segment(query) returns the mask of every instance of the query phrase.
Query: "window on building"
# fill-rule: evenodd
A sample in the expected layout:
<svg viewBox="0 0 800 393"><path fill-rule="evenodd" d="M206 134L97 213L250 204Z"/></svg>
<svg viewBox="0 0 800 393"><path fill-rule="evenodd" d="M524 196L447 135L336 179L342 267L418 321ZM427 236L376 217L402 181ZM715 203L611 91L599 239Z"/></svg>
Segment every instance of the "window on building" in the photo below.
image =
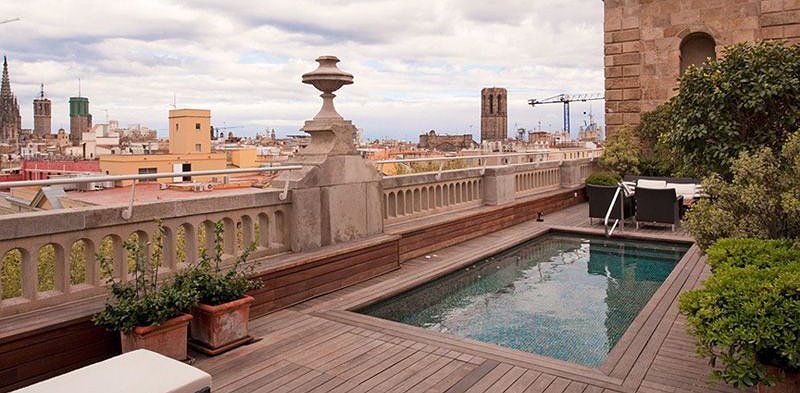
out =
<svg viewBox="0 0 800 393"><path fill-rule="evenodd" d="M497 98L497 104L498 112L502 111L502 95L498 95Z"/></svg>
<svg viewBox="0 0 800 393"><path fill-rule="evenodd" d="M195 129L198 131L202 130L201 129L201 125L200 123L196 123L195 125Z"/></svg>
<svg viewBox="0 0 800 393"><path fill-rule="evenodd" d="M176 131L180 130L179 129L179 123L176 123L175 128Z"/></svg>
<svg viewBox="0 0 800 393"><path fill-rule="evenodd" d="M139 168L138 171L139 174L156 174L157 172L157 168ZM139 180L139 182L153 182L158 181L155 179L142 179L144 180Z"/></svg>
<svg viewBox="0 0 800 393"><path fill-rule="evenodd" d="M489 95L489 113L492 114L494 113L494 100L492 95Z"/></svg>
<svg viewBox="0 0 800 393"><path fill-rule="evenodd" d="M705 33L693 33L683 39L680 48L680 74L682 75L690 65L701 65L705 62L707 58L716 59L715 40L709 35Z"/></svg>
<svg viewBox="0 0 800 393"><path fill-rule="evenodd" d="M201 152L202 148L201 144L195 144L195 151L197 152Z"/></svg>

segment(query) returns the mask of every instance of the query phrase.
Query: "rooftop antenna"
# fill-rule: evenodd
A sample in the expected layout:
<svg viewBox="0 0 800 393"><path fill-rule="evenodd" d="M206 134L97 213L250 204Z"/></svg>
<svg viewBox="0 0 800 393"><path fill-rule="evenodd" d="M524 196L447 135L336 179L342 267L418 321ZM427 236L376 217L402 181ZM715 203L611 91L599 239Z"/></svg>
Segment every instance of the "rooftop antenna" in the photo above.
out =
<svg viewBox="0 0 800 393"><path fill-rule="evenodd" d="M176 95L173 91L173 102L170 106L174 109L177 109L176 104Z"/></svg>
<svg viewBox="0 0 800 393"><path fill-rule="evenodd" d="M43 83L39 86L41 86L40 94L40 98L42 98L42 100L45 96L44 92Z"/></svg>
<svg viewBox="0 0 800 393"><path fill-rule="evenodd" d="M106 125L110 124L109 123L108 109L104 109L105 115Z"/></svg>
<svg viewBox="0 0 800 393"><path fill-rule="evenodd" d="M78 78L78 97L81 97L81 80L82 79Z"/></svg>

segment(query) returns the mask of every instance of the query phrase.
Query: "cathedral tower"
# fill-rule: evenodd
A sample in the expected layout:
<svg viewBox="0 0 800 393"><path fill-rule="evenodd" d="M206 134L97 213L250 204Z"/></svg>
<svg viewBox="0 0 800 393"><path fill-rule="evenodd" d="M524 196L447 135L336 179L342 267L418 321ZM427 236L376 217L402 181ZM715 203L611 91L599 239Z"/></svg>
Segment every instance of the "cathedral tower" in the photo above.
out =
<svg viewBox="0 0 800 393"><path fill-rule="evenodd" d="M504 141L507 137L507 92L505 88L484 88L481 92L482 97L481 106L481 141Z"/></svg>
<svg viewBox="0 0 800 393"><path fill-rule="evenodd" d="M5 56L4 57L2 76L2 83L0 87L0 142L7 142L16 140L21 130L21 117L17 100L11 91L7 60Z"/></svg>
<svg viewBox="0 0 800 393"><path fill-rule="evenodd" d="M41 87L40 96L33 101L34 121L34 128L33 133L35 137L42 138L50 134L51 134L51 101L45 97L42 83Z"/></svg>

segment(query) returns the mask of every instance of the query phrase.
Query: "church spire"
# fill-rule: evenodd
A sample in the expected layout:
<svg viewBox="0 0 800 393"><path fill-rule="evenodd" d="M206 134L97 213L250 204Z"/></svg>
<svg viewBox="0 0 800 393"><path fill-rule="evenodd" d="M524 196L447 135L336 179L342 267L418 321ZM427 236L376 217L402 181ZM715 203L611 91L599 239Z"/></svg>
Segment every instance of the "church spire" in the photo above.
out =
<svg viewBox="0 0 800 393"><path fill-rule="evenodd" d="M8 69L8 65L6 56L4 56L3 68L2 75L2 85L0 88L0 96L5 97L10 97L11 95L10 83Z"/></svg>

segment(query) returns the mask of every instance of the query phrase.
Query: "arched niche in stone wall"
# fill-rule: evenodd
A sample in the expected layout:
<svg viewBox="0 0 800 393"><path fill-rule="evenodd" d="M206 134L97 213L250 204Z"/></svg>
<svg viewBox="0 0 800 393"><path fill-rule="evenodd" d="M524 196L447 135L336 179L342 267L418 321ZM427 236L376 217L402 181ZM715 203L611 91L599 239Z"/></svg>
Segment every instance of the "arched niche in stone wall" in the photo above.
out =
<svg viewBox="0 0 800 393"><path fill-rule="evenodd" d="M682 40L680 46L680 74L682 75L690 65L701 65L709 58L716 59L716 42L712 36L704 32L697 32L686 35Z"/></svg>

